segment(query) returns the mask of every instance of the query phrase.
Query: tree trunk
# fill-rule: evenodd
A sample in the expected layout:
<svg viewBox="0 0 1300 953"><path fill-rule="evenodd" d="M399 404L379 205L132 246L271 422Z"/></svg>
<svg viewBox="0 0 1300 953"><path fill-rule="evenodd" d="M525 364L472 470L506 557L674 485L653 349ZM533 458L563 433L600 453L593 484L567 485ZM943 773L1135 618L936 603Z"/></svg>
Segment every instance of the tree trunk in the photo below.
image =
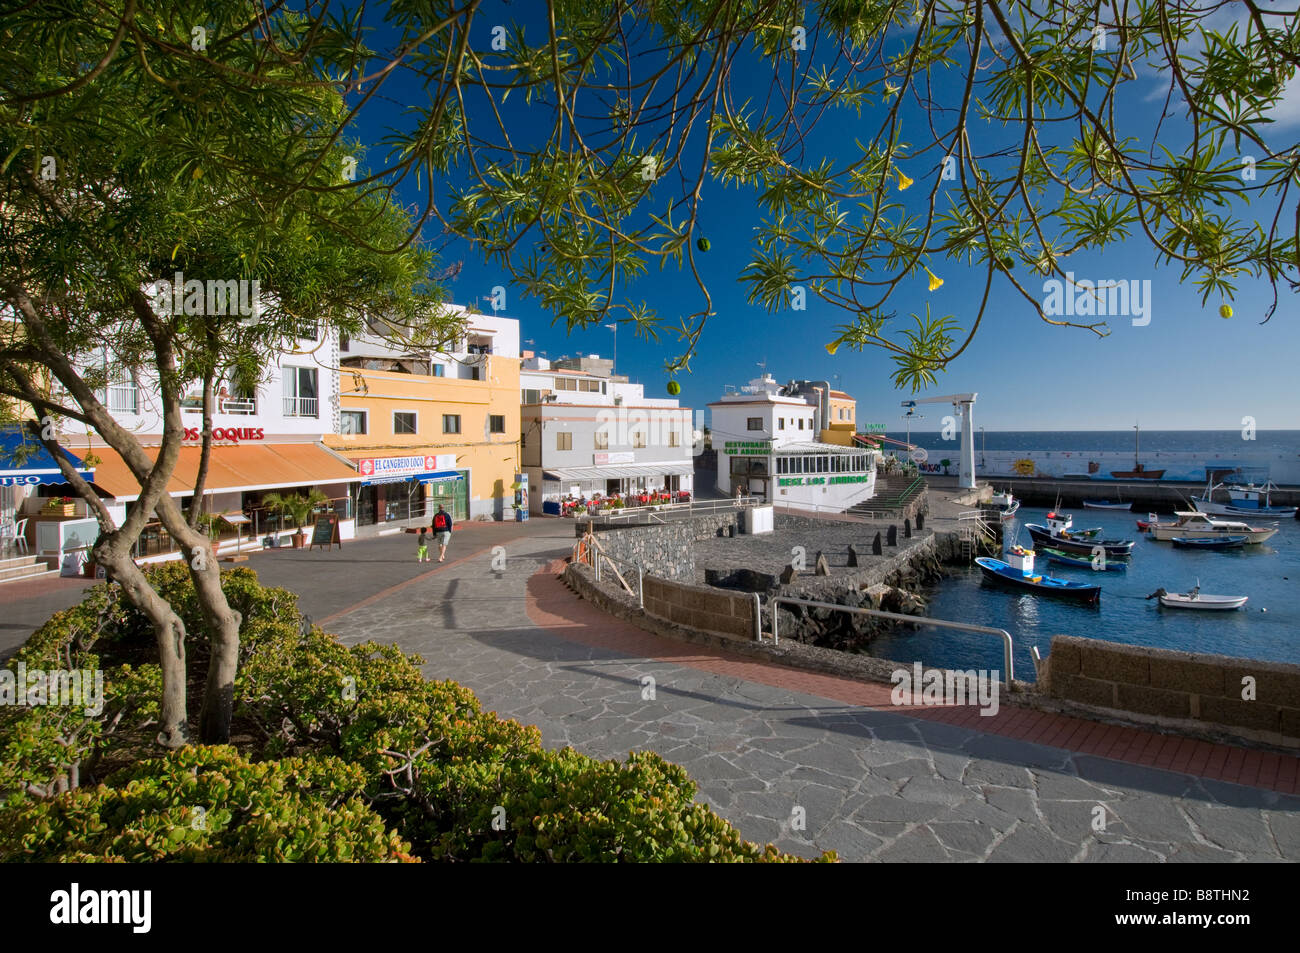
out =
<svg viewBox="0 0 1300 953"><path fill-rule="evenodd" d="M200 716L199 734L202 744L219 744L229 742L233 711L234 681L237 670L242 615L230 607L221 584L220 568L207 535L190 527L176 501L170 497L162 497L155 509L168 532L181 544L208 632L211 652Z"/></svg>
<svg viewBox="0 0 1300 953"><path fill-rule="evenodd" d="M154 626L162 674L163 690L160 709L158 743L168 749L180 748L189 742L186 697L185 627L183 621L165 600L155 592L122 545L122 541L115 533L102 538L93 549L95 561L105 567L109 580L121 584L131 603L145 613Z"/></svg>

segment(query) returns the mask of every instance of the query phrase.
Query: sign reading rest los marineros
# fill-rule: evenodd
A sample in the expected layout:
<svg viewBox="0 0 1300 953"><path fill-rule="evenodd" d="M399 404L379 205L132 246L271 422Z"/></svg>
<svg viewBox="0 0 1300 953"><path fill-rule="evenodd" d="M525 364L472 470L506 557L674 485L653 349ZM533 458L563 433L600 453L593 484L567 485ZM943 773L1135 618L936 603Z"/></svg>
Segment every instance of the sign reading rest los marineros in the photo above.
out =
<svg viewBox="0 0 1300 953"><path fill-rule="evenodd" d="M264 439L264 428L213 428L212 439L216 441L232 441L237 442L245 440L255 441ZM184 441L196 441L201 440L201 431L197 428L185 428L183 437Z"/></svg>

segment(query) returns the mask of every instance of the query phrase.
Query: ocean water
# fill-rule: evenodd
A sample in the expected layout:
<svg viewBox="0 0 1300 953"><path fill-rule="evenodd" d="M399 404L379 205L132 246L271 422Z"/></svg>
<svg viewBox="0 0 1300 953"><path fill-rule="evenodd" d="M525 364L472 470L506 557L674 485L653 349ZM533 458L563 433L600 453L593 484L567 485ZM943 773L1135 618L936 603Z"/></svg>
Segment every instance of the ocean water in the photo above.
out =
<svg viewBox="0 0 1300 953"><path fill-rule="evenodd" d="M1208 431L1142 431L1140 435L1141 452L1180 452L1234 454L1244 456L1266 453L1300 454L1300 430L1256 431L1254 440L1244 440L1242 430ZM1024 451L1133 452L1135 444L1134 430L1119 431L990 431L974 433L975 451ZM932 460L940 451L952 456L960 445L960 432L951 440L944 440L940 431L911 430L911 442L929 450ZM909 439L907 431L888 431L885 436L902 441Z"/></svg>
<svg viewBox="0 0 1300 953"><path fill-rule="evenodd" d="M1234 551L1183 551L1170 543L1147 540L1134 523L1143 513L1073 510L1077 528L1103 526L1103 537L1137 539L1127 572L1101 572L1049 563L1040 566L1051 576L1102 584L1100 605L1090 607L986 584L978 567L951 569L955 574L927 590L929 617L1006 629L1013 637L1017 678L1033 680L1032 646L1048 657L1053 634L1072 635L1147 646L1300 664L1300 520L1278 520L1280 531L1268 542ZM960 669L1003 669L1003 647L997 637L924 628L914 632L897 632L873 642L872 654L897 661ZM1143 598L1161 586L1170 592L1187 592L1199 581L1204 594L1250 596L1245 608L1230 613L1167 609ZM1007 539L1033 544L1022 522L1043 522L1046 510L1023 508L1007 526Z"/></svg>

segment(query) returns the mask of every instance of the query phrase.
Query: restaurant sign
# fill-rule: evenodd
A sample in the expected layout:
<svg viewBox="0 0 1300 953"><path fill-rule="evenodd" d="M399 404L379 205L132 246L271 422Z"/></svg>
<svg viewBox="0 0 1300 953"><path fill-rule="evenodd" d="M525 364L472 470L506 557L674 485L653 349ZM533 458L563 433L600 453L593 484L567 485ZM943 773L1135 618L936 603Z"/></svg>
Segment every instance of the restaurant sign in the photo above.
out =
<svg viewBox="0 0 1300 953"><path fill-rule="evenodd" d="M593 454L593 463L598 466L612 464L631 463L635 463L635 453L630 451L621 451L617 452L601 452Z"/></svg>
<svg viewBox="0 0 1300 953"><path fill-rule="evenodd" d="M255 440L259 441L265 439L264 428L235 428L214 428L212 432L212 440L217 441L231 441L236 442L248 440ZM202 435L201 430L195 427L184 428L183 440L188 441L200 441Z"/></svg>
<svg viewBox="0 0 1300 953"><path fill-rule="evenodd" d="M782 478L778 480L778 486L782 487L793 486L808 486L854 484L866 483L872 479L870 475L838 475L826 477L800 477Z"/></svg>
<svg viewBox="0 0 1300 953"><path fill-rule="evenodd" d="M771 451L771 440L746 442L742 441L728 441L724 443L724 453L730 455L768 455Z"/></svg>

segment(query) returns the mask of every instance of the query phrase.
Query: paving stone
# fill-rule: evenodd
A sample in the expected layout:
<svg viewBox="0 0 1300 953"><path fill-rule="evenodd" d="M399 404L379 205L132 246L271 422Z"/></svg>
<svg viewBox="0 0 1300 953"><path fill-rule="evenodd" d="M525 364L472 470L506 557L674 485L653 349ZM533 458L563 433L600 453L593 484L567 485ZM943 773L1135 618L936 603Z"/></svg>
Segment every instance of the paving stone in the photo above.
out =
<svg viewBox="0 0 1300 953"><path fill-rule="evenodd" d="M1002 787L1029 788L1033 787L1033 779L1027 769L1015 764L1009 764L979 759L969 760L965 773L961 779L966 785L990 785Z"/></svg>
<svg viewBox="0 0 1300 953"><path fill-rule="evenodd" d="M989 849L1000 832L977 822L943 822L935 821L926 825L943 847L950 851L959 851L979 857L983 856Z"/></svg>
<svg viewBox="0 0 1300 953"><path fill-rule="evenodd" d="M874 855L874 859L884 862L907 863L946 862L952 859L933 832L923 825L902 835L893 843L881 849Z"/></svg>
<svg viewBox="0 0 1300 953"><path fill-rule="evenodd" d="M1079 850L1076 846L1062 841L1042 831L1022 823L1002 840L986 857L989 862L1046 863L1057 863L1072 860Z"/></svg>
<svg viewBox="0 0 1300 953"><path fill-rule="evenodd" d="M1224 849L1241 852L1255 852L1272 840L1260 813L1240 808L1218 807L1197 803L1185 803L1184 808L1202 837L1213 845Z"/></svg>
<svg viewBox="0 0 1300 953"><path fill-rule="evenodd" d="M1162 863L1165 858L1159 853L1131 844L1121 844L1099 843L1089 847L1085 859L1094 862L1127 863Z"/></svg>

